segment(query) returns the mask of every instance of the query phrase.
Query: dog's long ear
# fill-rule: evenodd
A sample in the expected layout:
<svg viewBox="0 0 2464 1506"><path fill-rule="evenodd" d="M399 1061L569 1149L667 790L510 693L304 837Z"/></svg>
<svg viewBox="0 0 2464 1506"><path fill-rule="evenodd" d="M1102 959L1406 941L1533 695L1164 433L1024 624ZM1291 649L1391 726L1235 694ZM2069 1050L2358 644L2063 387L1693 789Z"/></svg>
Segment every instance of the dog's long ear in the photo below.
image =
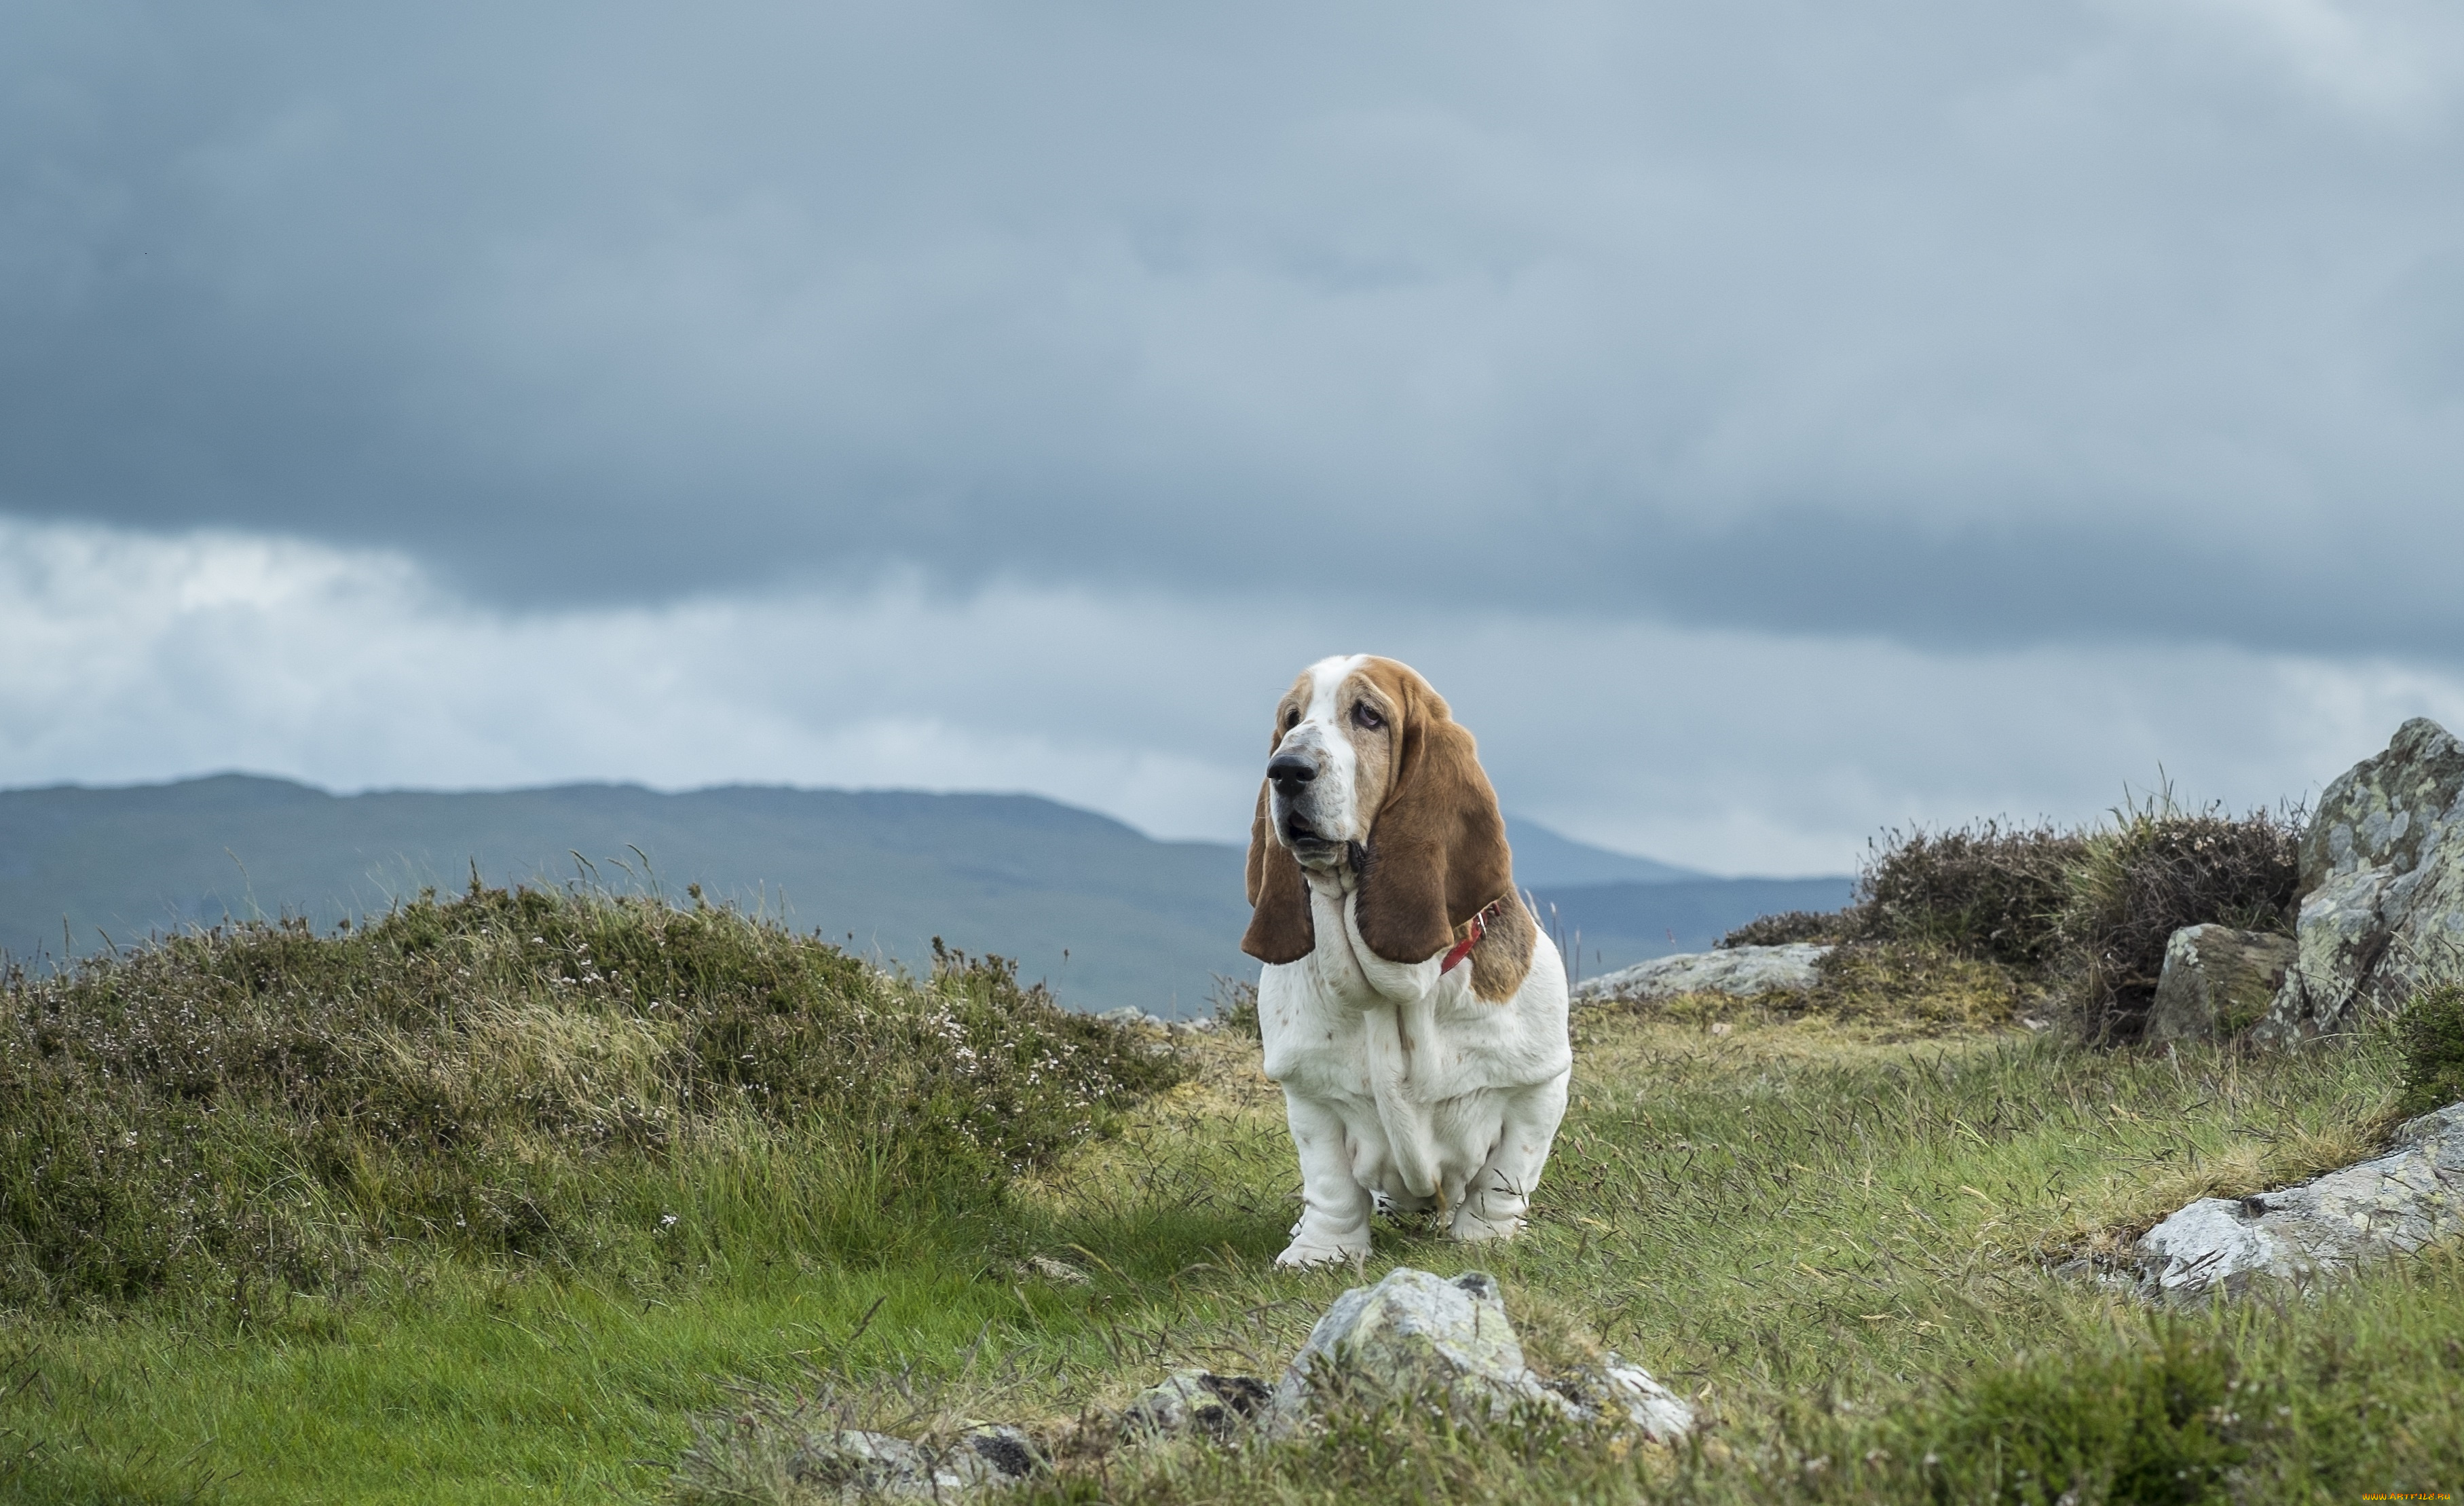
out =
<svg viewBox="0 0 2464 1506"><path fill-rule="evenodd" d="M1254 913L1241 943L1244 953L1268 963L1289 963L1306 957L1314 947L1313 924L1306 881L1295 857L1275 836L1267 784L1262 781L1246 861L1246 893Z"/></svg>
<svg viewBox="0 0 2464 1506"><path fill-rule="evenodd" d="M1354 915L1361 938L1377 956L1392 963L1419 963L1450 946L1455 929L1511 888L1510 856L1498 802L1479 762L1471 733L1454 721L1444 701L1417 673L1394 661L1376 660L1368 668L1398 709L1394 774L1387 796L1372 826Z"/></svg>

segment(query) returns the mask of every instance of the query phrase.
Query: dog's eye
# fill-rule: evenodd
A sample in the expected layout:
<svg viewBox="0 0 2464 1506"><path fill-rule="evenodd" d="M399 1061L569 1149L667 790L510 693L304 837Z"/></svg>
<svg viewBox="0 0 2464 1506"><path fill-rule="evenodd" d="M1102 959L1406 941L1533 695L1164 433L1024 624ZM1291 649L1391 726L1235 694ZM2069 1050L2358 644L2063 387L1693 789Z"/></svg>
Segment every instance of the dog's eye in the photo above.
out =
<svg viewBox="0 0 2464 1506"><path fill-rule="evenodd" d="M1377 731L1385 725L1385 719L1365 701L1356 703L1353 711L1353 719L1355 724L1364 730Z"/></svg>
<svg viewBox="0 0 2464 1506"><path fill-rule="evenodd" d="M1298 708L1292 708L1286 712L1283 721L1284 730L1287 733L1297 726L1301 719L1301 714Z"/></svg>

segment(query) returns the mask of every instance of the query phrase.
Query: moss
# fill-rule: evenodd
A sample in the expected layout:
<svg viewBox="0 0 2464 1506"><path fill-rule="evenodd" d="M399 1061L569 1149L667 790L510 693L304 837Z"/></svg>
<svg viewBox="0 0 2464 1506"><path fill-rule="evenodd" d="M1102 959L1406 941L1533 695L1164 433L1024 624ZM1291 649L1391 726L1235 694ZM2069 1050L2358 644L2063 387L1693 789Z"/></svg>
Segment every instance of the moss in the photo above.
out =
<svg viewBox="0 0 2464 1506"><path fill-rule="evenodd" d="M1943 943L1914 941L1850 943L1828 954L1817 965L1819 983L1804 998L1805 1009L1841 1020L1874 1024L1909 1024L1934 1029L1969 1029L2007 1025L2016 1019L2033 992L2013 969L1992 961L1965 956Z"/></svg>

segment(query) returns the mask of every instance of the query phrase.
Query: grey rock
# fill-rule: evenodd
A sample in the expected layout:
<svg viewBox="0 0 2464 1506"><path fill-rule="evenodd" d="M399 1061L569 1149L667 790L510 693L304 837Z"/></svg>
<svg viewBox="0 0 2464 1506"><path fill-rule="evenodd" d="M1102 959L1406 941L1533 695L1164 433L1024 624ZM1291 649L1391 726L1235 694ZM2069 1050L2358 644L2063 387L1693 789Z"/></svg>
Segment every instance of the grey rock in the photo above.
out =
<svg viewBox="0 0 2464 1506"><path fill-rule="evenodd" d="M1169 1029L1169 1021L1133 1007L1123 1007L1100 1013L1094 1017L1104 1023L1119 1027L1150 1027L1159 1029Z"/></svg>
<svg viewBox="0 0 2464 1506"><path fill-rule="evenodd" d="M2217 1040L2235 1035L2266 1016L2298 949L2294 937L2238 930L2211 923L2180 928L2169 939L2147 1026L2150 1040Z"/></svg>
<svg viewBox="0 0 2464 1506"><path fill-rule="evenodd" d="M1028 1257L1022 1265L1023 1273L1049 1280L1070 1285L1090 1285L1093 1277L1080 1267L1048 1255L1037 1254Z"/></svg>
<svg viewBox="0 0 2464 1506"><path fill-rule="evenodd" d="M2398 1005L2422 984L2464 970L2464 745L2434 721L2416 718L2403 724L2385 752L2359 764L2329 785L2301 841L2297 955L2266 1016L2252 1032L2253 1039L2286 1044L2347 1031L2369 1013Z"/></svg>
<svg viewBox="0 0 2464 1506"><path fill-rule="evenodd" d="M1405 1394L1441 1399L1460 1412L1499 1417L1518 1406L1529 1406L1577 1421L1603 1422L1666 1442L1693 1428L1692 1408L1642 1370L1608 1354L1600 1364L1560 1383L1546 1382L1529 1367L1494 1277L1475 1271L1449 1280L1415 1269L1397 1269L1374 1286L1348 1290L1322 1316L1271 1396L1266 1424L1272 1432L1289 1432L1321 1409L1331 1391L1358 1386L1382 1395Z"/></svg>
<svg viewBox="0 0 2464 1506"><path fill-rule="evenodd" d="M1691 1431L1696 1424L1692 1406L1640 1367L1625 1363L1615 1351L1604 1354L1601 1363L1577 1373L1561 1390L1567 1391L1583 1412L1628 1427L1652 1442L1670 1443Z"/></svg>
<svg viewBox="0 0 2464 1506"><path fill-rule="evenodd" d="M1485 1273L1467 1273L1451 1280L1408 1268L1395 1270L1374 1286L1349 1289L1323 1314L1272 1394L1272 1421L1280 1431L1318 1410L1330 1387L1359 1384L1379 1392L1442 1397L1460 1409L1499 1413L1520 1402L1573 1413L1574 1404L1542 1384L1526 1363L1519 1340L1506 1315L1498 1283Z"/></svg>
<svg viewBox="0 0 2464 1506"><path fill-rule="evenodd" d="M1198 1369L1182 1369L1144 1392L1122 1412L1118 1423L1125 1437L1153 1439L1199 1434L1217 1442L1227 1442L1265 1410L1271 1393L1264 1381L1244 1376L1222 1376Z"/></svg>
<svg viewBox="0 0 2464 1506"><path fill-rule="evenodd" d="M789 1472L797 1483L834 1493L844 1501L884 1496L941 1499L1026 1476L1042 1466L1042 1457L1026 1435L1012 1427L988 1427L973 1429L946 1448L932 1448L888 1434L855 1429L829 1430L806 1437L790 1461Z"/></svg>
<svg viewBox="0 0 2464 1506"><path fill-rule="evenodd" d="M1818 980L1816 965L1833 948L1819 943L1793 943L1774 946L1745 946L1660 958L1587 981L1571 990L1573 1003L1655 1002L1690 993L1711 993L1741 997L1811 989Z"/></svg>
<svg viewBox="0 0 2464 1506"><path fill-rule="evenodd" d="M2406 1123L2389 1152L2299 1185L2239 1199L2201 1199L2185 1207L2143 1236L2133 1251L2143 1295L2165 1301L2212 1295L2237 1295L2261 1282L2314 1283L2372 1260L2412 1251L2434 1240L2464 1230L2464 1102Z"/></svg>

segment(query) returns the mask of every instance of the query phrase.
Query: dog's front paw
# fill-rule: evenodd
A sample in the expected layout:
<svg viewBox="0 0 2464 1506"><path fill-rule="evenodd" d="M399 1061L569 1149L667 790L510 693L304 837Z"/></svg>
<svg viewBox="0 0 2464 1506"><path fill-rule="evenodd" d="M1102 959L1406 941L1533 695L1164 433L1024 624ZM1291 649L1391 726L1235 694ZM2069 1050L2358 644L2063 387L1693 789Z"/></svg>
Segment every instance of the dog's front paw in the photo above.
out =
<svg viewBox="0 0 2464 1506"><path fill-rule="evenodd" d="M1352 1264L1365 1259L1371 1251L1367 1241L1328 1243L1305 1238L1296 1239L1275 1259L1275 1267L1283 1269L1303 1269L1340 1264Z"/></svg>
<svg viewBox="0 0 2464 1506"><path fill-rule="evenodd" d="M1467 1208L1458 1212L1452 1223L1451 1233L1456 1240L1466 1243L1512 1239L1523 1225L1522 1218L1509 1216L1498 1222L1475 1215Z"/></svg>

